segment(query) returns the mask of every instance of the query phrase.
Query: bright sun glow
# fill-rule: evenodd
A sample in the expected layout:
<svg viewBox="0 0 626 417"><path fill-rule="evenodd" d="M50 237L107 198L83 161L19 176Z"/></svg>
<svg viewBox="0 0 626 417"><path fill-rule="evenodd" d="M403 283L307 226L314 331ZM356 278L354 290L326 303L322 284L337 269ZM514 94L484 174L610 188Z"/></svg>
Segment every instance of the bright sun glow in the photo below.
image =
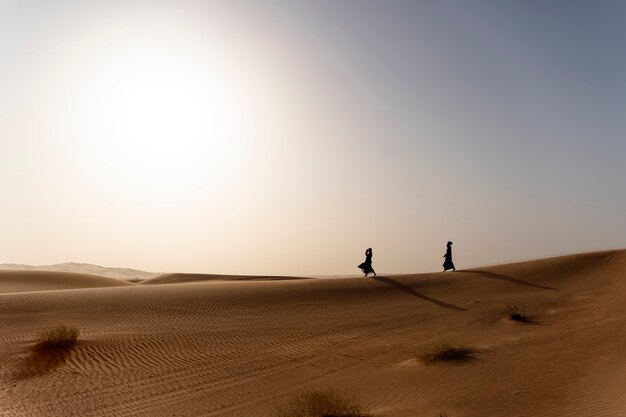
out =
<svg viewBox="0 0 626 417"><path fill-rule="evenodd" d="M82 131L75 133L70 146L78 151L78 173L114 193L123 191L144 201L165 195L181 197L192 195L196 192L214 192L227 185L229 178L245 165L249 148L251 118L250 95L237 68L214 54L203 54L193 48L193 36L183 37L176 42L166 41L170 33L163 33L163 39L142 38L140 30L135 36L127 36L116 42L96 46L94 64L82 65L83 72L78 78L82 93L74 99L80 106Z"/></svg>

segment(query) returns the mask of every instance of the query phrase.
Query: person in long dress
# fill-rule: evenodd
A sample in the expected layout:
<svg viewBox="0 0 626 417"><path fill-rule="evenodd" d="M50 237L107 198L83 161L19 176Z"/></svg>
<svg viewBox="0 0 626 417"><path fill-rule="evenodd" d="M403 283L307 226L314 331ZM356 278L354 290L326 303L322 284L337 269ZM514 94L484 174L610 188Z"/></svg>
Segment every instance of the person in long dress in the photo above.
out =
<svg viewBox="0 0 626 417"><path fill-rule="evenodd" d="M366 277L367 277L369 273L373 273L376 277L376 273L372 267L372 258L373 254L371 248L368 248L365 252L365 256L366 258L364 262L357 266L364 272L365 276Z"/></svg>
<svg viewBox="0 0 626 417"><path fill-rule="evenodd" d="M455 272L455 268L454 264L452 260L452 252L451 247L453 243L454 242L448 241L447 244L447 248L446 252L443 257L444 257L444 262L443 264L444 272L451 269Z"/></svg>

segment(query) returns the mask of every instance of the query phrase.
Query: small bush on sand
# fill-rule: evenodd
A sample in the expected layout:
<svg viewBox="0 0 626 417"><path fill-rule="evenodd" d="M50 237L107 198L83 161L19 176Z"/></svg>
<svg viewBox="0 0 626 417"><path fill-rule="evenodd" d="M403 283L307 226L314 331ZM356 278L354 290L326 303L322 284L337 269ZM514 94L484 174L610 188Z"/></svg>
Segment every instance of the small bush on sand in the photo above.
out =
<svg viewBox="0 0 626 417"><path fill-rule="evenodd" d="M504 312L505 315L509 320L522 323L528 323L532 321L531 318L524 313L515 305L509 305Z"/></svg>
<svg viewBox="0 0 626 417"><path fill-rule="evenodd" d="M356 397L348 395L341 391L336 389L331 388L324 390L310 390L301 392L294 397L286 406L279 408L277 413L278 417L372 417L364 407L360 405Z"/></svg>
<svg viewBox="0 0 626 417"><path fill-rule="evenodd" d="M459 344L445 343L443 342L426 349L418 354L418 359L422 362L428 364L441 362L458 363L468 362L476 358L472 356L475 352L472 348Z"/></svg>
<svg viewBox="0 0 626 417"><path fill-rule="evenodd" d="M36 339L36 343L33 347L33 351L43 353L48 351L71 350L78 342L79 331L76 327L70 326L58 326L41 332Z"/></svg>
<svg viewBox="0 0 626 417"><path fill-rule="evenodd" d="M77 328L70 326L58 326L43 331L37 336L33 345L29 346L25 352L25 355L15 375L16 379L21 379L33 377L46 374L64 365L73 350L78 343L79 333Z"/></svg>

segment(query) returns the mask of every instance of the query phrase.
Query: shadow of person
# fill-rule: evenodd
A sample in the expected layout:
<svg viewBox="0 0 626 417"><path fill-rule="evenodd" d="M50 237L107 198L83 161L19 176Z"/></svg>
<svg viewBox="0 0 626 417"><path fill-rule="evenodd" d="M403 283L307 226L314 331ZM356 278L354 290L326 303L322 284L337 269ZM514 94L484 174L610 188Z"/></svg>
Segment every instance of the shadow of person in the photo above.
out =
<svg viewBox="0 0 626 417"><path fill-rule="evenodd" d="M559 291L560 289L558 288L540 285L531 283L518 278L492 272L481 270L462 270L460 271L456 271L456 273L466 273L480 275L487 278L500 280L507 281L518 284L546 290L554 290Z"/></svg>
<svg viewBox="0 0 626 417"><path fill-rule="evenodd" d="M416 291L410 287L392 279L387 277L380 276L376 276L371 278L371 279L388 284L400 290L420 299L427 301L444 308L461 311L467 311L466 309L452 304L447 303L425 295L420 293Z"/></svg>

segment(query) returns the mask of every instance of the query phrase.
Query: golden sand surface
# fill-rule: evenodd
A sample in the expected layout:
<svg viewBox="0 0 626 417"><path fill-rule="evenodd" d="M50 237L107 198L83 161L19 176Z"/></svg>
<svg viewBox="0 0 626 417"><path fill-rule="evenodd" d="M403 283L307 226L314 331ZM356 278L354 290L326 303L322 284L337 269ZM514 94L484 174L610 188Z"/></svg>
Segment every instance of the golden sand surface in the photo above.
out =
<svg viewBox="0 0 626 417"><path fill-rule="evenodd" d="M623 389L626 378L626 323L626 250L583 254L445 273L330 279L252 279L175 274L142 285L94 275L25 271L0 271L0 417L176 416L273 417L276 408L304 389L336 387L357 395L376 417L434 417L444 413L449 417L532 417L625 416L626 410ZM44 358L32 352L39 333L59 325L74 326L81 332L77 344L65 352ZM474 359L463 363L424 364L417 358L421 351L442 342L457 343L474 349ZM516 305L532 319L529 323L511 322L502 312L510 305Z"/></svg>

